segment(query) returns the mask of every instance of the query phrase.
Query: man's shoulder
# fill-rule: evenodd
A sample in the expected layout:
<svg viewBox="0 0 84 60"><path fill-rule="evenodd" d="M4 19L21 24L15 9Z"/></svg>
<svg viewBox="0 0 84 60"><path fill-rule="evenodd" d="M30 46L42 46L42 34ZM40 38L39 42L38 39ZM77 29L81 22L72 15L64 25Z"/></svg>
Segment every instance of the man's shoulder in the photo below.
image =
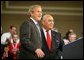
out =
<svg viewBox="0 0 84 60"><path fill-rule="evenodd" d="M51 30L53 33L58 34L62 34L59 32L57 32L53 30Z"/></svg>
<svg viewBox="0 0 84 60"><path fill-rule="evenodd" d="M4 32L6 33L1 34L5 36L6 35L11 35L10 32Z"/></svg>
<svg viewBox="0 0 84 60"><path fill-rule="evenodd" d="M34 24L33 23L31 19L30 20L26 20L21 24L20 28L27 28L25 27L29 28L27 27L33 27Z"/></svg>
<svg viewBox="0 0 84 60"><path fill-rule="evenodd" d="M30 19L28 19L26 20L21 24L32 24L32 20Z"/></svg>
<svg viewBox="0 0 84 60"><path fill-rule="evenodd" d="M8 38L12 35L8 32L4 33L3 33L1 37L1 39Z"/></svg>

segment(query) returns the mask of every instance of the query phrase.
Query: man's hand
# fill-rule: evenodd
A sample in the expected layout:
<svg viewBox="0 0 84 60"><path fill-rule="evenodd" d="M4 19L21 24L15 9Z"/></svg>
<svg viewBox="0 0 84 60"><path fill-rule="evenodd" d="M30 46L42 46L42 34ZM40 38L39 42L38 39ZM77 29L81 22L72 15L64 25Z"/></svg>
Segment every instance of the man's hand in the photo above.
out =
<svg viewBox="0 0 84 60"><path fill-rule="evenodd" d="M44 52L40 49L36 49L35 53L36 53L39 58L43 58L45 56Z"/></svg>

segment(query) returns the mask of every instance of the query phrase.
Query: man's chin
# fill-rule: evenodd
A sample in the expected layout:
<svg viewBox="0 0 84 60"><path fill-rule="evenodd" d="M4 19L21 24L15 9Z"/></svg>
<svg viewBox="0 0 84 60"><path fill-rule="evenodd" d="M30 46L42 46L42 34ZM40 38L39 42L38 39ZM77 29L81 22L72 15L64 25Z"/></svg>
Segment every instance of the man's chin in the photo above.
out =
<svg viewBox="0 0 84 60"><path fill-rule="evenodd" d="M50 30L53 29L51 26Z"/></svg>
<svg viewBox="0 0 84 60"><path fill-rule="evenodd" d="M42 19L40 18L37 20L40 21Z"/></svg>

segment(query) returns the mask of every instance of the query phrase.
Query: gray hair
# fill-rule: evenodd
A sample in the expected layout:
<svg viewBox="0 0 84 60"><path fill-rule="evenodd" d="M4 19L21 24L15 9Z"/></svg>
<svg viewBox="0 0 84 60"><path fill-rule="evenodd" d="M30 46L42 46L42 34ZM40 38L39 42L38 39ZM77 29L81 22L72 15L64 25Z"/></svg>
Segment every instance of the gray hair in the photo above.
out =
<svg viewBox="0 0 84 60"><path fill-rule="evenodd" d="M48 16L53 16L50 14L45 14L42 18L42 20L46 20L44 19Z"/></svg>
<svg viewBox="0 0 84 60"><path fill-rule="evenodd" d="M37 7L42 7L39 5L33 5L31 6L30 6L28 11L28 15L30 15L30 14L33 10L33 9Z"/></svg>

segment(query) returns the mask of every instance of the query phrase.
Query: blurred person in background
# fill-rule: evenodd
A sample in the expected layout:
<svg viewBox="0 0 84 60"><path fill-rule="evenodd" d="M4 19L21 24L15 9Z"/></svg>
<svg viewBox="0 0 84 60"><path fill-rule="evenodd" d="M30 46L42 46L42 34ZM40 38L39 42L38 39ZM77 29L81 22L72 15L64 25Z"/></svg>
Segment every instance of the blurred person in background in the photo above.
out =
<svg viewBox="0 0 84 60"><path fill-rule="evenodd" d="M67 39L62 40L64 41L64 45L66 45L72 42L76 41L77 37L78 36L74 33L69 33L67 37Z"/></svg>
<svg viewBox="0 0 84 60"><path fill-rule="evenodd" d="M18 33L16 31L16 27L14 26L10 26L9 28L9 32L3 33L1 37L1 43L2 53L1 58L2 56L5 48L6 49L7 49L8 52L8 49L3 47L6 47L7 43L7 40L10 39L10 38L12 35Z"/></svg>

